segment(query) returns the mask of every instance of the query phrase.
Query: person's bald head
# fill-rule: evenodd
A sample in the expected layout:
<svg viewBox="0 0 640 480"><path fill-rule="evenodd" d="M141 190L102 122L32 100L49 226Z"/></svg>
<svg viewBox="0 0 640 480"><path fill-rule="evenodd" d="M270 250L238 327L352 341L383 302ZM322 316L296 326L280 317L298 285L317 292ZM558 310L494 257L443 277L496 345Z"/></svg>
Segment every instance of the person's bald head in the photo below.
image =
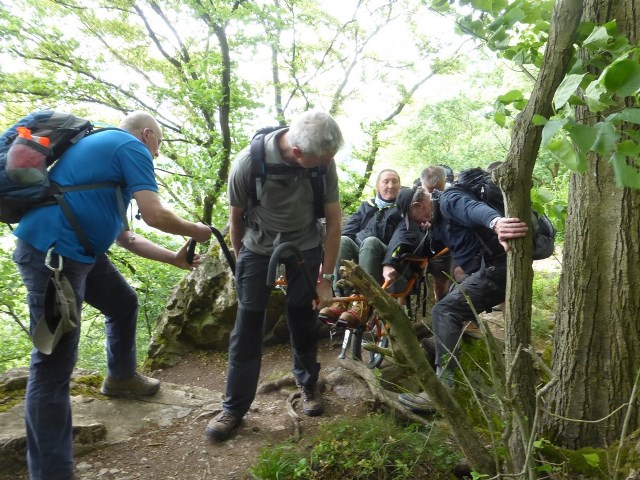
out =
<svg viewBox="0 0 640 480"><path fill-rule="evenodd" d="M140 140L149 150L153 157L157 157L162 140L162 132L160 126L153 116L146 112L142 111L134 111L127 115L119 125L120 128L130 133Z"/></svg>

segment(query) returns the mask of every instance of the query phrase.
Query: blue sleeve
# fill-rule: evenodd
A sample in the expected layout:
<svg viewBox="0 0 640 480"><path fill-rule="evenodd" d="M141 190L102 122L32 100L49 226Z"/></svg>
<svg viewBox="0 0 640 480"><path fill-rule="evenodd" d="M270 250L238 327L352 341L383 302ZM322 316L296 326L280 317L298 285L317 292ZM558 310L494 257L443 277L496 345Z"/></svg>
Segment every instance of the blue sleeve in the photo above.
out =
<svg viewBox="0 0 640 480"><path fill-rule="evenodd" d="M137 191L147 190L157 192L158 188L155 178L153 160L149 151L146 146L140 142L127 142L119 147L116 153L115 161L118 169L122 172L123 180L131 194Z"/></svg>

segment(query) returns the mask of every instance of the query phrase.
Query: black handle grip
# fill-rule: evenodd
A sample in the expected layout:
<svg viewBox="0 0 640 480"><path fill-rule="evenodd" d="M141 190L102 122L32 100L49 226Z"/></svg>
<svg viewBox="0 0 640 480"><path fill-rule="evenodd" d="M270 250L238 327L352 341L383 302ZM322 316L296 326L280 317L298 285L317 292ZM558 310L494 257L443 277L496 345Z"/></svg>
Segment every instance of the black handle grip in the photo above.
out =
<svg viewBox="0 0 640 480"><path fill-rule="evenodd" d="M193 238L189 240L189 242L186 257L187 263L192 264L195 256L196 241Z"/></svg>
<svg viewBox="0 0 640 480"><path fill-rule="evenodd" d="M222 251L233 274L235 275L235 261L227 245L221 232L213 226L209 226L213 234L218 241ZM187 251L186 259L189 264L192 264L195 256L196 241L190 238Z"/></svg>
<svg viewBox="0 0 640 480"><path fill-rule="evenodd" d="M235 275L235 261L227 245L221 232L214 227L210 226L211 231L218 241L222 251L233 274Z"/></svg>
<svg viewBox="0 0 640 480"><path fill-rule="evenodd" d="M312 295L313 299L317 301L319 298L315 287L315 283L306 267L304 258L301 252L296 245L290 242L285 242L276 247L271 256L269 263L267 277L267 286L272 289L275 284L277 271L277 269L282 252L289 250L294 254L298 263L302 270L305 281Z"/></svg>

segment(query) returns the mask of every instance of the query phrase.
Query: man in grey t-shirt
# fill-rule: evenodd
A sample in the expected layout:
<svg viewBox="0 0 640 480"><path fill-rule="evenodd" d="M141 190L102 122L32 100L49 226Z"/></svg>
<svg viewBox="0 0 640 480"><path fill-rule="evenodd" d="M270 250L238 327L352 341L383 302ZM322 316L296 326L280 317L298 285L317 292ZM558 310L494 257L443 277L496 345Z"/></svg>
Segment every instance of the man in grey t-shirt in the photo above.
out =
<svg viewBox="0 0 640 480"><path fill-rule="evenodd" d="M293 373L302 396L304 413L311 416L320 415L323 411L322 400L316 390L320 366L317 362L318 323L316 310L330 304L333 297L332 281L341 233L341 214L337 176L334 156L343 144L340 128L331 116L322 112L305 112L293 120L290 127L267 134L264 139L266 163L311 169L326 166L324 202L326 233L314 213L314 198L310 180L306 172L267 175L257 205L252 200L252 185L250 148L238 153L229 177L230 231L232 246L237 255L236 276L238 307L235 325L230 337L226 394L222 412L208 423L206 432L213 440L225 441L247 413L255 396L261 364L265 311L270 292L266 285L267 270L271 254L279 243L291 242L300 249L312 278L317 278L318 305L313 305L313 294L305 283L301 268L293 255L282 259L286 269L287 287L287 317L291 338Z"/></svg>

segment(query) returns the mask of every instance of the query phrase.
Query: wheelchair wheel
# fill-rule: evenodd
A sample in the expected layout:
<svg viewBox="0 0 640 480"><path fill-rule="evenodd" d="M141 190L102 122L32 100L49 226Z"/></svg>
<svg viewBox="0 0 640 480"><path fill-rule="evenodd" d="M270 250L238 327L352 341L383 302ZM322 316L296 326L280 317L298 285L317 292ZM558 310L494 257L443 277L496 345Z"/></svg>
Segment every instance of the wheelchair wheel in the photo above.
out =
<svg viewBox="0 0 640 480"><path fill-rule="evenodd" d="M383 348L389 347L389 339L385 332L379 332L380 325L372 311L365 328L359 328L354 330L352 336L352 358L364 361L368 368L373 369L379 367L385 356L377 352L366 351L366 358L363 359L362 353L362 345L369 343L373 343Z"/></svg>
<svg viewBox="0 0 640 480"><path fill-rule="evenodd" d="M378 330L379 324L374 324L371 330L363 333L362 343L371 342L375 343L378 347L385 348L389 346L389 338L386 334L386 332L379 332ZM381 364L384 358L383 354L377 352L367 351L368 361L366 363L367 367L371 369L378 368Z"/></svg>

